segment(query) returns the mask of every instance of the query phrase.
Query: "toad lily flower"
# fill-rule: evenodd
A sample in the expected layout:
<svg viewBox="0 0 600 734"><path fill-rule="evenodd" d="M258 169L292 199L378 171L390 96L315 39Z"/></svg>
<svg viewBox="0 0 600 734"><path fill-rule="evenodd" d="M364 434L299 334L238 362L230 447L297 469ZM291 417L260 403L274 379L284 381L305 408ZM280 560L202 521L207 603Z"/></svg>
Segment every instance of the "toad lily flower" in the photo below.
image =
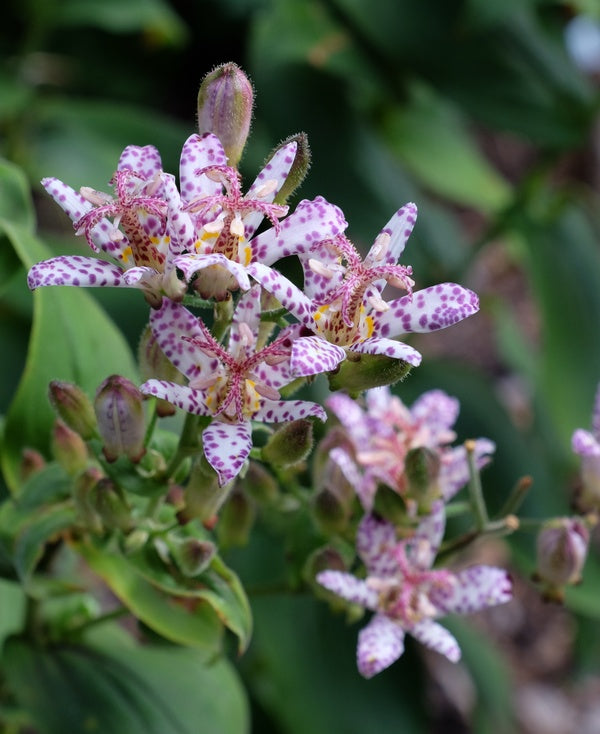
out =
<svg viewBox="0 0 600 734"><path fill-rule="evenodd" d="M278 149L264 167L246 194L242 195L239 172L226 164L226 156L220 141L211 133L190 136L183 147L180 168L181 193L184 211L189 217L192 225L188 230L187 241L184 249L188 253L178 257L176 263L188 280L197 272L205 267L206 256L217 256L245 267L252 261L258 260L267 265L284 256L292 253L309 241L335 236L345 228L346 222L340 210L319 197L313 201L302 201L293 214L281 221L288 211L288 206L273 203L293 167L298 144L293 140ZM211 292L215 268L203 276L196 287L204 295ZM261 235L253 236L265 217L273 226Z"/></svg>
<svg viewBox="0 0 600 734"><path fill-rule="evenodd" d="M356 352L383 355L404 360L415 367L421 362L421 354L411 347L394 339L405 333L432 331L450 326L475 313L479 306L477 297L473 292L453 283L441 284L412 293L411 268L396 264L416 220L416 206L409 203L397 212L379 234L364 261L348 240L342 236L310 243L297 250L304 267L305 278L304 293L281 275L254 262L247 271L309 329L325 337L328 341ZM405 296L386 302L381 293L386 284L406 291Z"/></svg>
<svg viewBox="0 0 600 734"><path fill-rule="evenodd" d="M152 378L141 386L142 392L165 400L191 413L215 417L214 421L203 431L204 452L208 461L218 474L220 484L226 483L239 473L252 447L252 420L276 423L312 416L325 421L326 413L318 404L306 401L280 401L279 389L300 376L314 375L334 368L346 355L342 350L315 336L301 337L297 325L282 330L274 341L257 351L261 309L259 286L255 286L240 298L233 319L227 349L215 340L203 322L181 305L165 301L161 309L151 314L151 326L160 347L171 361L189 380L188 386ZM295 372L289 368L293 357Z"/></svg>
<svg viewBox="0 0 600 734"><path fill-rule="evenodd" d="M179 198L173 177L162 172L160 155L153 146L128 146L123 152L111 182L115 188L115 197L84 186L79 193L58 179L48 178L42 181L45 188L71 219L78 235L84 235L93 251L102 251L115 262L80 256L56 257L33 266L28 275L28 284L31 289L49 285L93 286L125 286L141 288L150 304L155 307L159 306L163 295L180 300L187 287L178 280L172 261L168 223L169 202Z"/></svg>
<svg viewBox="0 0 600 734"><path fill-rule="evenodd" d="M593 409L591 432L584 429L577 429L572 435L572 450L581 457L581 475L582 485L578 500L583 510L600 510L600 385L596 393Z"/></svg>
<svg viewBox="0 0 600 734"><path fill-rule="evenodd" d="M319 573L316 578L322 586L349 601L376 613L359 634L357 661L359 671L366 679L376 675L397 660L403 654L405 633L411 635L428 647L444 655L452 662L458 661L461 654L455 638L435 620L450 613L467 614L509 601L512 596L512 583L506 571L485 565L472 566L456 573L445 569L431 569L445 528L443 503L439 500L409 539L398 541L393 524L371 515L364 516L357 531L357 551L367 570L366 578L358 578L346 572L330 570Z"/></svg>
<svg viewBox="0 0 600 734"><path fill-rule="evenodd" d="M406 498L409 485L406 469L406 462L409 452L414 449L429 449L439 460L439 471L436 479L438 495L448 502L467 482L470 476L465 446L450 447L457 436L452 428L458 416L460 406L459 401L440 390L427 391L409 408L385 386L367 391L365 409L344 393L336 393L328 398L326 405L337 416L349 441L350 447L332 449L330 456L354 487L365 510L371 511L378 484L385 484ZM478 468L485 466L495 449L494 442L481 438L475 441L475 460Z"/></svg>

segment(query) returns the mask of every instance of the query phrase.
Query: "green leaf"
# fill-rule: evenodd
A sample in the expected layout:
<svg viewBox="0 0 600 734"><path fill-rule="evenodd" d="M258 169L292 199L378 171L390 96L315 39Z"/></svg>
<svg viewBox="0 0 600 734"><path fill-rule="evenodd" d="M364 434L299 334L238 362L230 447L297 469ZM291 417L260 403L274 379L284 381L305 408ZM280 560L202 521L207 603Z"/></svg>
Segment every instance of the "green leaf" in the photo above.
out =
<svg viewBox="0 0 600 734"><path fill-rule="evenodd" d="M49 287L39 289L33 294L34 306L34 318L26 364L17 392L6 417L5 438L2 447L2 466L9 488L15 493L18 489L18 470L23 447L34 447L47 454L51 427L55 417L47 398L47 385L52 380L59 379L75 382L92 395L99 383L110 374L118 373L135 381L137 370L130 350L122 336L89 294L82 289ZM25 266L30 267L50 254L38 240L22 228L4 219L0 219L0 230L10 241Z"/></svg>
<svg viewBox="0 0 600 734"><path fill-rule="evenodd" d="M248 706L237 676L228 661L220 659L207 666L196 651L173 648L140 647L119 630L105 629L93 636L92 646L76 645L57 645L44 648L14 637L6 642L4 660L10 684L19 704L32 716L40 734L64 734L68 732L109 732L133 734L196 734L203 731L212 734L246 734L248 730Z"/></svg>
<svg viewBox="0 0 600 734"><path fill-rule="evenodd" d="M172 642L193 647L205 653L208 658L219 652L223 627L215 611L210 603L203 599L198 600L166 593L144 578L130 561L119 554L81 542L74 547L80 553L90 566L108 585L135 616L156 632Z"/></svg>
<svg viewBox="0 0 600 734"><path fill-rule="evenodd" d="M0 649L3 644L5 639L10 635L18 632L22 628L25 617L26 598L22 587L16 583L2 579L0 579Z"/></svg>
<svg viewBox="0 0 600 734"><path fill-rule="evenodd" d="M34 211L29 191L29 185L25 175L19 167L5 160L0 159L0 219L6 219L22 227L31 233L35 225ZM4 251L1 257L5 257Z"/></svg>
<svg viewBox="0 0 600 734"><path fill-rule="evenodd" d="M206 601L211 606L222 622L226 626L238 636L240 653L245 650L249 642L252 629L252 617L250 607L244 590L236 574L224 564L220 557L213 558L208 569L195 577L186 577L176 572L175 568L169 568L153 549L146 547L140 552L127 556L126 562L148 582L166 594Z"/></svg>
<svg viewBox="0 0 600 734"><path fill-rule="evenodd" d="M496 212L506 206L511 197L511 187L493 168L476 148L457 109L427 88L420 86L414 88L411 100L404 105L391 107L382 124L382 133L390 149L427 189L450 200L464 205L476 207L484 212Z"/></svg>

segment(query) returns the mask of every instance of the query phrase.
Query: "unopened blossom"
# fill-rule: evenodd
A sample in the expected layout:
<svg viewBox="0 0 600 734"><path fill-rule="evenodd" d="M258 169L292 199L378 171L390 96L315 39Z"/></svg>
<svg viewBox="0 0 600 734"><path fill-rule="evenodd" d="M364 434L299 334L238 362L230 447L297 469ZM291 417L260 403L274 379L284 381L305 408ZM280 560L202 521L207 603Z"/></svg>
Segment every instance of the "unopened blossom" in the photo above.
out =
<svg viewBox="0 0 600 734"><path fill-rule="evenodd" d="M479 305L477 296L471 291L453 283L446 283L413 292L412 268L397 263L416 220L416 208L412 203L399 209L378 236L364 260L346 237L342 235L309 243L296 251L303 263L305 280L303 292L278 272L254 262L247 271L281 302L283 306L308 328L333 343L355 352L384 355L405 361L414 366L420 364L421 356L415 349L397 340L402 334L414 332L429 332L450 326L477 312ZM383 289L387 284L406 293L401 297L388 301L383 298Z"/></svg>
<svg viewBox="0 0 600 734"><path fill-rule="evenodd" d="M342 350L315 336L301 337L297 326L286 327L269 345L257 349L261 310L259 285L241 296L234 314L227 348L217 342L203 322L180 304L168 302L151 315L151 326L161 349L171 361L189 380L186 386L167 381L152 379L141 385L142 392L164 399L191 413L214 417L213 421L203 432L204 451L208 461L217 473L221 484L228 482L239 473L252 447L252 420L270 423L286 422L311 416L326 420L325 410L316 403L301 400L291 401L280 400L279 390L298 377L317 374L334 368L345 356ZM290 366L293 357L295 372Z"/></svg>
<svg viewBox="0 0 600 734"><path fill-rule="evenodd" d="M428 647L442 654L453 662L459 661L461 653L457 642L448 630L435 620L450 613L467 614L510 601L512 594L512 583L506 570L485 565L475 565L456 572L446 569L432 568L445 529L443 502L438 501L410 538L398 541L394 525L373 515L364 516L357 531L357 551L366 568L366 578L359 578L349 573L336 570L323 571L315 577L321 585L350 602L375 613L358 635L357 662L359 671L366 679L376 675L397 660L403 654L405 634L409 634Z"/></svg>
<svg viewBox="0 0 600 734"><path fill-rule="evenodd" d="M581 457L581 479L582 485L578 500L582 508L586 510L600 509L600 385L595 395L592 417L592 430L578 429L572 435L572 450Z"/></svg>
<svg viewBox="0 0 600 734"><path fill-rule="evenodd" d="M244 267L257 260L268 265L280 258L306 247L307 243L334 236L343 231L346 222L339 208L318 197L313 201L303 200L294 213L287 216L289 206L273 203L293 168L299 143L295 139L281 146L268 161L246 193L242 192L240 175L236 168L229 165L222 145L214 134L191 135L183 146L180 168L180 183L183 211L180 220L180 236L183 254L175 262L188 280L197 272L206 268L207 256L222 258L209 271L200 274L197 288L203 293L210 292L215 277L235 287L230 274L215 274L220 268L227 267L223 259ZM256 231L266 217L272 228L255 237Z"/></svg>
<svg viewBox="0 0 600 734"><path fill-rule="evenodd" d="M409 408L385 386L367 391L365 397L365 407L343 393L335 393L327 399L326 404L339 420L349 442L331 451L330 456L353 485L363 506L367 511L371 510L378 484L384 484L405 497L408 487L405 463L408 453L414 449L429 449L439 458L438 493L447 502L469 481L469 471L465 446L450 447L456 436L453 427L460 409L459 401L440 390L427 391ZM475 441L475 457L477 468L483 468L495 447L492 441L481 438Z"/></svg>
<svg viewBox="0 0 600 734"><path fill-rule="evenodd" d="M589 531L584 522L581 518L570 518L564 517L551 519L543 525L538 535L536 544L537 556L537 562L535 578L544 584L546 597L556 600L562 600L565 586L579 583L587 555L589 540Z"/></svg>
<svg viewBox="0 0 600 734"><path fill-rule="evenodd" d="M152 146L142 147L131 145L123 151L111 183L114 188L114 195L84 187L78 192L56 178L45 178L42 183L48 192L72 220L77 234L84 236L92 250L108 256L110 260L81 256L60 256L35 264L28 273L28 284L31 289L46 285L135 287L141 289L152 306L159 306L164 294L173 299L181 299L187 286L179 281L173 262L173 250L168 225L169 211L179 199L174 177L163 172L159 152Z"/></svg>

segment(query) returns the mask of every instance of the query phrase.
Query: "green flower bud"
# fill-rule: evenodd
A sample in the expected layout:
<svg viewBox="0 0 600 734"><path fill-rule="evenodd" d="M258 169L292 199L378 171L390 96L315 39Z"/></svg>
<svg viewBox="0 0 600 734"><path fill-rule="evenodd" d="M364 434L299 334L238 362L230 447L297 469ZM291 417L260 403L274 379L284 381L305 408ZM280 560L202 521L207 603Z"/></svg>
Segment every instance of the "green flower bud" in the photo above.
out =
<svg viewBox="0 0 600 734"><path fill-rule="evenodd" d="M182 373L173 365L160 348L149 325L147 325L142 333L138 346L138 360L141 377L143 381L155 378L183 384L185 379ZM156 412L159 417L164 417L175 414L176 410L175 406L163 399L156 399Z"/></svg>
<svg viewBox="0 0 600 734"><path fill-rule="evenodd" d="M279 495L279 487L277 482L273 476L260 464L250 460L245 476L238 479L238 483L249 496L258 503L268 505L274 503Z"/></svg>
<svg viewBox="0 0 600 734"><path fill-rule="evenodd" d="M337 493L332 489L326 487L318 492L313 499L313 511L314 517L322 533L326 535L333 535L342 533L348 524L349 514L348 508Z"/></svg>
<svg viewBox="0 0 600 734"><path fill-rule="evenodd" d="M374 506L375 512L397 526L401 526L407 524L408 516L405 502L401 495L391 488L385 485L379 485L375 497Z"/></svg>
<svg viewBox="0 0 600 734"><path fill-rule="evenodd" d="M235 488L228 497L220 512L217 530L219 546L225 549L236 546L245 546L248 542L250 532L253 526L256 514L256 508L254 503L240 488Z"/></svg>
<svg viewBox="0 0 600 734"><path fill-rule="evenodd" d="M89 467L77 477L73 487L73 500L78 517L81 523L94 534L101 535L104 531L102 520L94 504L93 492L97 484L103 477L102 472L96 467Z"/></svg>
<svg viewBox="0 0 600 734"><path fill-rule="evenodd" d="M127 531L131 529L132 525L131 511L121 493L111 479L105 477L100 479L94 486L90 492L90 503L101 519L104 526L108 529L118 529L123 531Z"/></svg>
<svg viewBox="0 0 600 734"><path fill-rule="evenodd" d="M357 397L365 390L381 386L391 385L407 376L411 368L407 362L382 355L374 355L349 352L347 358L328 374L329 386L332 391L342 390L353 397Z"/></svg>
<svg viewBox="0 0 600 734"><path fill-rule="evenodd" d="M85 469L89 460L89 454L86 444L79 434L70 428L61 419L56 419L53 427L51 439L51 450L53 455L69 476L75 476Z"/></svg>
<svg viewBox="0 0 600 734"><path fill-rule="evenodd" d="M180 513L182 521L188 521L195 518L206 524L212 524L216 519L217 514L232 488L234 482L230 482L220 487L218 481L218 476L214 470L208 463L203 455L195 458L191 469L190 476L185 491L185 509Z"/></svg>
<svg viewBox="0 0 600 734"><path fill-rule="evenodd" d="M253 100L253 90L250 81L241 69L235 64L230 62L219 66L205 76L201 84L198 96L198 127L200 135L207 132L214 133L222 143L230 166L236 167L241 157L249 133L252 116Z"/></svg>
<svg viewBox="0 0 600 734"><path fill-rule="evenodd" d="M192 537L181 538L174 536L170 536L166 541L171 555L177 566L183 575L187 577L192 577L196 576L206 569L215 555L217 550L215 544L208 540L204 540Z"/></svg>
<svg viewBox="0 0 600 734"><path fill-rule="evenodd" d="M118 375L112 375L102 382L96 394L94 406L98 422L99 432L104 443L103 450L105 457L110 462L114 462L120 455L125 455L134 463L139 462L145 452L144 444L145 432L145 424L143 406L143 395L135 385L127 379Z"/></svg>
<svg viewBox="0 0 600 734"><path fill-rule="evenodd" d="M416 501L420 514L426 514L430 511L432 502L440 496L440 492L438 480L440 468L440 459L437 453L425 447L419 447L409 451L405 458L405 471L407 482L406 499Z"/></svg>
<svg viewBox="0 0 600 734"><path fill-rule="evenodd" d="M49 385L49 397L51 405L65 423L86 441L97 436L97 421L91 401L81 388L72 383L61 381L52 381Z"/></svg>
<svg viewBox="0 0 600 734"><path fill-rule="evenodd" d="M27 448L22 451L20 470L20 477L23 482L45 467L46 461L40 452L35 449Z"/></svg>
<svg viewBox="0 0 600 734"><path fill-rule="evenodd" d="M303 132L289 137L281 143L273 150L266 163L276 154L278 150L292 142L297 142L297 148L293 164L287 177L282 186L275 197L274 202L278 204L286 204L288 199L301 184L310 168L311 156L307 135Z"/></svg>
<svg viewBox="0 0 600 734"><path fill-rule="evenodd" d="M267 443L262 449L262 457L264 461L278 467L289 467L305 459L309 454L313 445L313 429L311 421L304 419L298 419L285 424L271 435Z"/></svg>

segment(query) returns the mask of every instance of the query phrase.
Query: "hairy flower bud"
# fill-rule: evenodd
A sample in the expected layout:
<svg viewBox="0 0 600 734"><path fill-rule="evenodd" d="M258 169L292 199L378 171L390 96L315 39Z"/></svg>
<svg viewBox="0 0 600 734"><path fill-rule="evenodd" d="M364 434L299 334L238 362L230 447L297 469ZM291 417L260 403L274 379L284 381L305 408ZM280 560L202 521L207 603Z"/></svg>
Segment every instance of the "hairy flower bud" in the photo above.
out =
<svg viewBox="0 0 600 734"><path fill-rule="evenodd" d="M425 447L410 449L405 458L405 471L407 482L406 499L415 501L421 514L427 514L430 510L432 502L440 496L438 479L440 468L440 459L437 453Z"/></svg>
<svg viewBox="0 0 600 734"><path fill-rule="evenodd" d="M205 76L201 84L198 96L198 127L200 135L207 132L214 133L220 140L227 155L229 166L236 167L241 157L249 133L253 106L253 90L249 79L235 63L230 62L219 66Z"/></svg>
<svg viewBox="0 0 600 734"><path fill-rule="evenodd" d="M102 478L95 484L90 493L90 503L101 519L104 526L108 529L119 529L125 531L130 530L132 526L131 511L121 493L111 479L107 478Z"/></svg>
<svg viewBox="0 0 600 734"><path fill-rule="evenodd" d="M305 419L298 419L285 424L271 435L268 441L262 450L262 457L264 461L278 467L286 467L291 466L305 459L311 451L313 444L313 430L312 423Z"/></svg>
<svg viewBox="0 0 600 734"><path fill-rule="evenodd" d="M72 430L61 419L56 419L53 427L51 439L51 448L52 454L68 475L75 476L79 473L84 470L87 465L89 458L88 450L86 444L79 434Z"/></svg>
<svg viewBox="0 0 600 734"><path fill-rule="evenodd" d="M245 546L248 542L250 532L253 526L256 514L256 506L247 494L236 487L231 493L222 508L217 526L217 530L219 541L219 547L228 548L235 546Z"/></svg>
<svg viewBox="0 0 600 734"><path fill-rule="evenodd" d="M289 137L277 146L272 152L266 162L267 164L276 153L283 147L295 141L297 145L296 152L292 166L286 178L276 196L274 202L278 204L286 204L288 199L301 184L310 168L311 156L307 135L304 133L299 133Z"/></svg>
<svg viewBox="0 0 600 734"><path fill-rule="evenodd" d="M344 391L353 397L357 397L365 390L377 387L391 385L407 376L411 367L407 362L383 355L361 354L351 352L345 360L338 365L335 369L328 373L329 386L332 391Z"/></svg>
<svg viewBox="0 0 600 734"><path fill-rule="evenodd" d="M160 348L151 328L148 324L143 332L138 345L138 360L140 371L140 375L143 381L155 378L182 384L185 379L181 372L173 365ZM176 412L175 406L163 399L156 399L156 412L159 417L164 417L172 415Z"/></svg>
<svg viewBox="0 0 600 734"><path fill-rule="evenodd" d="M96 396L94 406L98 422L99 432L104 443L103 450L106 459L110 462L115 461L120 455L125 455L133 462L138 462L144 454L145 423L143 408L143 395L135 385L127 379L118 375L111 375L99 386Z"/></svg>
<svg viewBox="0 0 600 734"><path fill-rule="evenodd" d="M562 601L564 586L578 583L581 579L581 574L586 558L589 539L589 530L579 518L557 518L549 521L543 526L538 535L537 542L537 567L535 578L545 584L545 595L551 600Z"/></svg>
<svg viewBox="0 0 600 734"><path fill-rule="evenodd" d="M187 537L183 538L171 535L166 540L171 555L182 574L187 577L192 577L196 576L206 569L215 555L217 550L215 544L208 540L204 540L192 537Z"/></svg>
<svg viewBox="0 0 600 734"><path fill-rule="evenodd" d="M85 440L89 440L97 435L97 423L92 404L90 400L80 387L72 383L61 381L52 381L49 385L49 397L51 405L65 423Z"/></svg>
<svg viewBox="0 0 600 734"><path fill-rule="evenodd" d="M267 469L257 462L250 461L245 476L238 480L238 484L258 503L267 505L273 503L279 495L279 487L277 482Z"/></svg>
<svg viewBox="0 0 600 734"><path fill-rule="evenodd" d="M321 531L326 535L335 535L343 532L347 525L349 517L349 509L337 492L330 488L326 487L318 492L315 496L313 502L313 509L314 517Z"/></svg>

